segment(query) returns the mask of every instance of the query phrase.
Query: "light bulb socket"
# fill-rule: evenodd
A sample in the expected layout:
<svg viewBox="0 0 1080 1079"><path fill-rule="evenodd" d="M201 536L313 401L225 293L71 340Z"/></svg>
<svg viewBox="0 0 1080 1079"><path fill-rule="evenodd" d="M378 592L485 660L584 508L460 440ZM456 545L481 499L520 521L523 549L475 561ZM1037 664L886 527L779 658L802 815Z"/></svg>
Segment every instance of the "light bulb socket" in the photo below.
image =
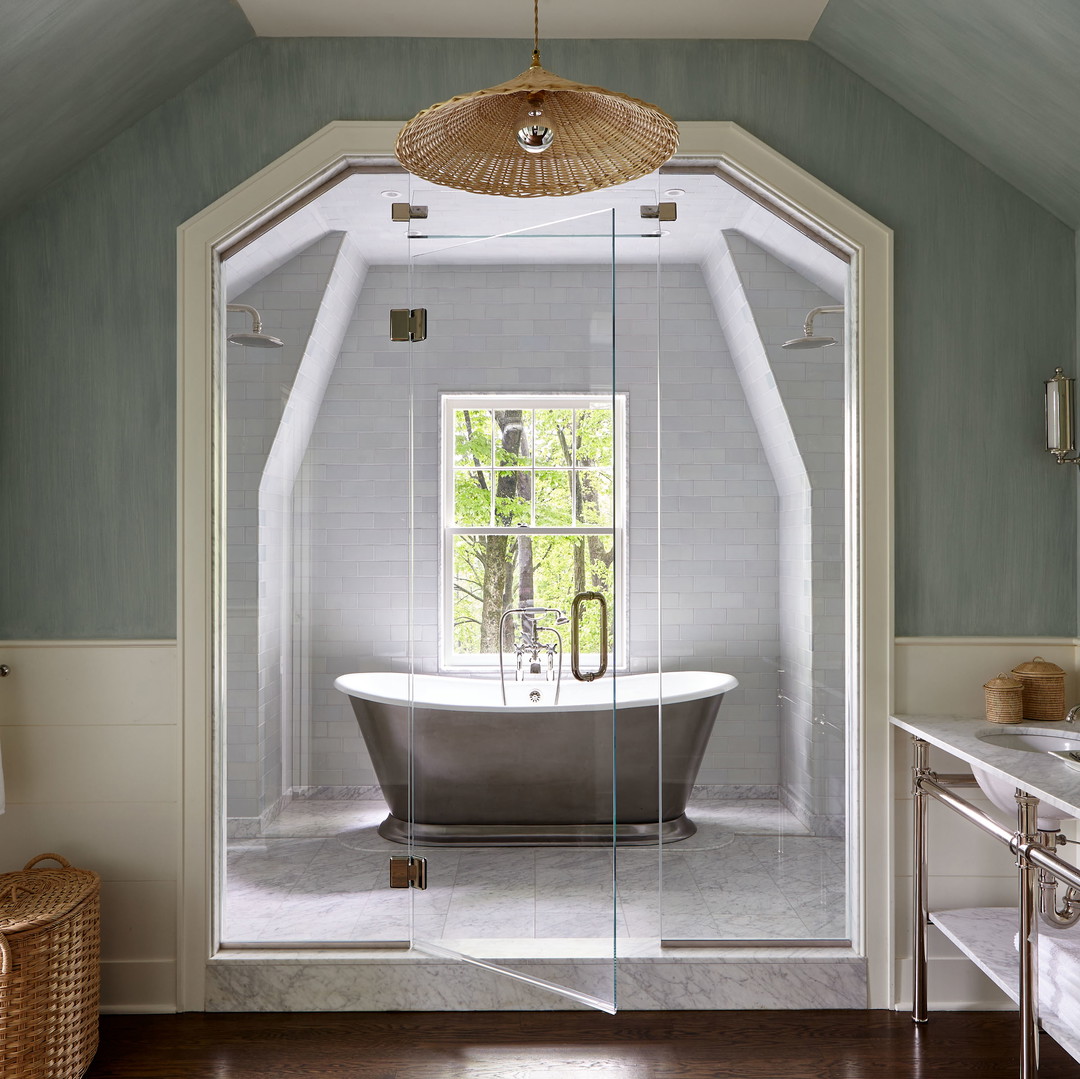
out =
<svg viewBox="0 0 1080 1079"><path fill-rule="evenodd" d="M528 153L535 154L546 150L553 144L555 131L550 119L544 115L544 104L546 95L542 90L527 94L518 115L516 125L516 139L519 146Z"/></svg>

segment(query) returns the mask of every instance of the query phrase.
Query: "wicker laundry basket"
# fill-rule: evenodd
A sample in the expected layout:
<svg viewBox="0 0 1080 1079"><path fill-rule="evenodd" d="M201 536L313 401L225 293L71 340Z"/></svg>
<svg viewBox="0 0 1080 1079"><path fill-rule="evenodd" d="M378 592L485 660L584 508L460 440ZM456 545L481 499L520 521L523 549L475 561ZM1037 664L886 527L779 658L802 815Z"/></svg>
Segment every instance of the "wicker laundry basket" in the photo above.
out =
<svg viewBox="0 0 1080 1079"><path fill-rule="evenodd" d="M0 1079L77 1079L85 1073L96 1051L98 1038L100 927L99 874L73 867L57 854L43 854L30 861L22 871L0 874ZM53 859L60 867L37 867L39 862Z"/></svg>

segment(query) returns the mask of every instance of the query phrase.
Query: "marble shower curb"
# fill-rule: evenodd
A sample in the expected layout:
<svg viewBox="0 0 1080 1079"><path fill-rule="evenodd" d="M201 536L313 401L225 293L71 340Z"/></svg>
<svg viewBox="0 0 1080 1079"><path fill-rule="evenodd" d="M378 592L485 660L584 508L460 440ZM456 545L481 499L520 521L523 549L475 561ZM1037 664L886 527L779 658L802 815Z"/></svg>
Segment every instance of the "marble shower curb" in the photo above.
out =
<svg viewBox="0 0 1080 1079"><path fill-rule="evenodd" d="M248 955L223 954L207 963L206 1011L366 1011L579 1010L585 1007L555 994L466 963L407 952L389 958L386 953L338 955L312 952L273 955L253 952ZM618 961L618 1006L620 1010L863 1009L867 1007L867 961L843 949L801 948L779 949L737 948L620 957ZM612 970L610 959L571 960L523 958L512 965L530 975L610 999Z"/></svg>

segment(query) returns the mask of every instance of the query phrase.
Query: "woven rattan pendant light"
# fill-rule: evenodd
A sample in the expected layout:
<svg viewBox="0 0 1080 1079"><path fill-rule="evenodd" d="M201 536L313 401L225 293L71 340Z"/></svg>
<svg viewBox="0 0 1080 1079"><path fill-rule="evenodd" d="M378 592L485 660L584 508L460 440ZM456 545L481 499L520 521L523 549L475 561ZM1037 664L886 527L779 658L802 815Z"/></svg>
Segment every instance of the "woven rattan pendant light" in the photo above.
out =
<svg viewBox="0 0 1080 1079"><path fill-rule="evenodd" d="M539 63L538 0L534 0L534 47L531 67L515 78L493 87L458 96L421 111L401 129L396 142L396 157L409 172L430 182L476 193L520 197L571 195L625 183L655 170L672 156L678 146L678 127L657 107L620 93L570 82L545 70Z"/></svg>

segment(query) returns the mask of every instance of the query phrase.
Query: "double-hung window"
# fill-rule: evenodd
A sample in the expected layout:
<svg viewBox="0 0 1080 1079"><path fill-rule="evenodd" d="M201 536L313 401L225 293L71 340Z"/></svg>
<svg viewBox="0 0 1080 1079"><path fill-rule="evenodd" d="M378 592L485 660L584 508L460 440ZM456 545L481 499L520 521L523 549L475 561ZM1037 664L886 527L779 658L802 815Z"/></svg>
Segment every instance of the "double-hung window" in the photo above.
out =
<svg viewBox="0 0 1080 1079"><path fill-rule="evenodd" d="M499 638L503 612L519 606L537 605L556 608L569 615L574 595L587 591L603 593L611 612L607 648L620 666L625 589L625 394L442 394L441 585L442 589L441 662L445 668L482 668L497 665L500 648L510 646ZM584 623L580 647L583 658L600 654L599 621ZM563 649L570 650L569 630L566 626Z"/></svg>

